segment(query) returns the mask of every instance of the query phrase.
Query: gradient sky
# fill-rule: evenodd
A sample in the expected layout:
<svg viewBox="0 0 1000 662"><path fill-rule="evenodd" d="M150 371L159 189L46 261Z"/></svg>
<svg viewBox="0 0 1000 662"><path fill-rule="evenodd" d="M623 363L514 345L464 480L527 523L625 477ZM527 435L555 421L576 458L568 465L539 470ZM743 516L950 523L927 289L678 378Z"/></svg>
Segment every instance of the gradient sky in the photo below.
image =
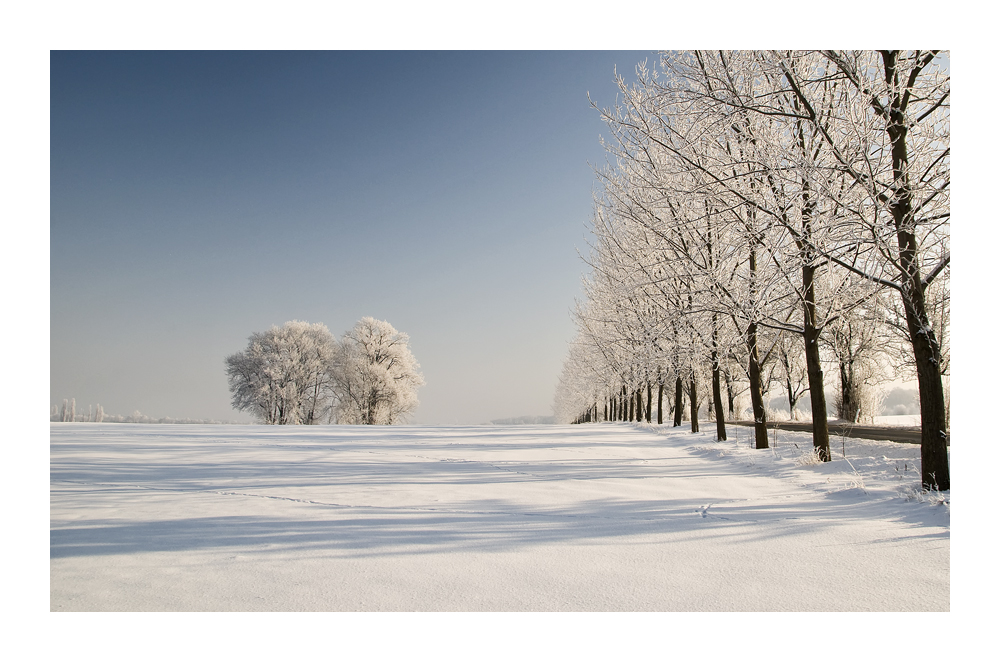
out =
<svg viewBox="0 0 1000 662"><path fill-rule="evenodd" d="M615 102L614 66L629 80L645 52L57 52L51 54L51 350L50 400L76 399L78 408L100 403L108 413L250 421L231 408L223 358L245 347L249 334L292 319L324 323L338 336L367 314L407 332L426 381L412 423L482 423L502 417L549 414L559 371L574 329L569 313L585 268L576 251L585 247L594 184L593 165L603 163L602 124L587 95L602 107Z"/></svg>

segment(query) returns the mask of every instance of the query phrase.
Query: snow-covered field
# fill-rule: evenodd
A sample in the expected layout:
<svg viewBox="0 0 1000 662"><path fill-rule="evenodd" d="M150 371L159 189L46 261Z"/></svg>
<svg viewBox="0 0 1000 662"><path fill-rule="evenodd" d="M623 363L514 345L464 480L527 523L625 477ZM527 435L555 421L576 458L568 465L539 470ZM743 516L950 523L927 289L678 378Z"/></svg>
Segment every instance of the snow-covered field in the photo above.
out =
<svg viewBox="0 0 1000 662"><path fill-rule="evenodd" d="M873 424L883 426L916 427L920 427L921 421L920 414L914 415L900 415L880 416L874 417Z"/></svg>
<svg viewBox="0 0 1000 662"><path fill-rule="evenodd" d="M469 611L598 611L949 610L950 504L947 496L920 494L917 445L835 438L836 461L826 464L809 463L809 434L778 432L776 450L751 451L747 428L738 429L739 439L716 444L707 433L635 425L416 427L191 426L55 423L51 425L50 596L52 611L172 610Z"/></svg>

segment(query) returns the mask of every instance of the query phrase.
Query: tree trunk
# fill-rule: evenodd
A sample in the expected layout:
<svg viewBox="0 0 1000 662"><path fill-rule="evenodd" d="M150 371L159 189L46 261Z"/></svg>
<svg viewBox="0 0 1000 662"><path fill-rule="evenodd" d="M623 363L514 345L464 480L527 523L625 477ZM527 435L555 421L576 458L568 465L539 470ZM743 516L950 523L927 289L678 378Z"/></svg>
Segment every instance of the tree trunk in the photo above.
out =
<svg viewBox="0 0 1000 662"><path fill-rule="evenodd" d="M803 321L805 350L813 423L813 447L822 461L826 462L831 460L827 414L824 386L824 378L820 360L819 336L821 331L816 324L815 288L814 281L816 268L808 262L802 267L804 298L804 317Z"/></svg>
<svg viewBox="0 0 1000 662"><path fill-rule="evenodd" d="M838 408L838 413L839 417L852 422L857 422L860 415L860 386L855 379L855 372L852 364L845 360L841 360L839 363L841 382L841 388L840 405Z"/></svg>
<svg viewBox="0 0 1000 662"><path fill-rule="evenodd" d="M785 374L785 386L787 394L789 406L789 414L790 420L796 420L795 408L798 397L795 393L791 377L792 369L791 360L788 353L782 344L779 355Z"/></svg>
<svg viewBox="0 0 1000 662"><path fill-rule="evenodd" d="M830 461L829 434L823 375L820 359L819 341L821 332L816 306L815 278L817 270L816 261L817 255L812 244L812 219L817 203L811 195L810 181L803 176L802 188L801 232L795 239L802 261L802 295L804 311L803 320L803 333L813 421L813 447L819 458L825 462ZM796 120L799 146L803 155L808 154L802 122ZM798 108L797 100L794 107Z"/></svg>
<svg viewBox="0 0 1000 662"><path fill-rule="evenodd" d="M647 396L646 403L645 418L647 423L651 423L651 416L652 394L652 390L651 383L647 381Z"/></svg>
<svg viewBox="0 0 1000 662"><path fill-rule="evenodd" d="M793 386L790 378L787 376L788 372L786 368L786 390L788 395L790 415L790 420L795 420L795 407L796 399L794 396Z"/></svg>
<svg viewBox="0 0 1000 662"><path fill-rule="evenodd" d="M727 370L723 374L725 378L727 390L727 395L728 409L730 420L736 420L735 407L735 397L732 386L732 380Z"/></svg>
<svg viewBox="0 0 1000 662"><path fill-rule="evenodd" d="M690 400L691 422L691 432L699 432L698 417L698 406L697 387L696 374L692 369L690 381Z"/></svg>
<svg viewBox="0 0 1000 662"><path fill-rule="evenodd" d="M658 381L657 412L657 424L662 426L663 420L663 383Z"/></svg>
<svg viewBox="0 0 1000 662"><path fill-rule="evenodd" d="M757 321L751 321L747 328L748 366L748 374L755 433L755 448L760 449L768 448L768 441L766 423L766 414L763 402L763 394L761 388L761 375L757 336ZM755 300L757 295L756 275L757 271L756 240L751 240L749 248L750 294L751 300Z"/></svg>
<svg viewBox="0 0 1000 662"><path fill-rule="evenodd" d="M892 92L887 129L892 145L893 174L895 193L890 204L899 252L898 262L901 272L901 291L910 339L912 344L917 372L921 414L921 462L922 484L925 489L950 490L950 474L947 451L947 445L949 438L944 393L940 371L940 347L928 315L924 295L925 285L922 281L917 238L913 218L913 194L908 174L907 120L903 106L902 92L896 80L897 51L881 51L887 84Z"/></svg>
<svg viewBox="0 0 1000 662"><path fill-rule="evenodd" d="M766 413L763 402L763 395L761 389L761 375L757 342L757 323L752 323L748 326L747 337L747 344L749 356L748 370L755 434L755 448L764 449L769 447L766 423Z"/></svg>
<svg viewBox="0 0 1000 662"><path fill-rule="evenodd" d="M682 424L683 390L682 378L679 374L676 379L675 389L674 410L674 427L678 427Z"/></svg>
<svg viewBox="0 0 1000 662"><path fill-rule="evenodd" d="M715 411L717 434L717 440L722 441L727 440L725 416L725 411L721 395L721 376L716 353L713 349L712 356L713 365L712 376L713 401Z"/></svg>
<svg viewBox="0 0 1000 662"><path fill-rule="evenodd" d="M721 380L719 359L718 352L718 338L717 315L713 313L712 346L711 356L712 374L712 396L715 412L717 435L717 440L722 441L727 440L725 420L725 411L722 403L721 390Z"/></svg>
<svg viewBox="0 0 1000 662"><path fill-rule="evenodd" d="M922 486L928 490L950 490L950 475L947 451L949 436L943 387L939 369L940 348L925 314L922 320L919 311L923 296L921 292L921 303L907 307L906 315L916 361L921 417L921 448Z"/></svg>

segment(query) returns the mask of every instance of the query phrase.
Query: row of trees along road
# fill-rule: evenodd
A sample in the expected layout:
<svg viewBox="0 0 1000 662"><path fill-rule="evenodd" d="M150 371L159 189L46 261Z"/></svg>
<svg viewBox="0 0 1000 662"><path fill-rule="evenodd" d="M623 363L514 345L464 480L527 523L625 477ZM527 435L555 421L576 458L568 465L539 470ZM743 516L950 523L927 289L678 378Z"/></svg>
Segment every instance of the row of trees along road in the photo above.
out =
<svg viewBox="0 0 1000 662"><path fill-rule="evenodd" d="M749 390L757 448L768 447L763 389L773 378L785 384L791 407L807 390L813 416L813 446L820 459L830 461L823 363L836 362L842 383L836 406L843 417L858 420L862 384L880 367L917 377L922 427L922 481L925 488L950 489L947 449L949 430L943 375L947 375L950 253L950 78L947 52L917 51L699 51L663 54L654 68L640 63L634 83L618 78L620 94L616 107L600 110L610 135L604 140L610 163L599 172L585 294L575 310L578 331L565 364L556 399L556 410L563 421L650 420L654 387L662 423L664 389L678 426L685 393L691 404L692 430L698 430L697 406L707 389L718 440L726 438L724 389L730 417L741 382Z"/></svg>
<svg viewBox="0 0 1000 662"><path fill-rule="evenodd" d="M424 383L419 367L409 348L409 337L387 322L365 317L339 340L322 324L292 321L264 332L253 333L245 350L227 357L225 363L234 408L251 414L264 424L317 424L324 423L386 425L401 423L418 406L417 391Z"/></svg>

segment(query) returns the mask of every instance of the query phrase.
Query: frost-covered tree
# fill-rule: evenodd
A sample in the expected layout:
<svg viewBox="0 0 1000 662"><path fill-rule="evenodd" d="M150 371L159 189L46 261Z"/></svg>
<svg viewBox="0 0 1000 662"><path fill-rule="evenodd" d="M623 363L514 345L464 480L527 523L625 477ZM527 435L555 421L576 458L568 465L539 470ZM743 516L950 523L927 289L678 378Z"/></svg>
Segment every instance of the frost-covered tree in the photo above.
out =
<svg viewBox="0 0 1000 662"><path fill-rule="evenodd" d="M871 421L881 406L879 384L888 380L889 371L888 366L892 357L891 346L891 327L884 322L888 312L884 304L886 292L877 293L867 304L842 313L830 327L830 332L827 337L827 345L838 366L840 379L840 391L834 399L838 417L852 422Z"/></svg>
<svg viewBox="0 0 1000 662"><path fill-rule="evenodd" d="M947 368L949 233L949 80L946 55L935 51L696 51L664 54L653 69L640 62L631 85L619 78L619 104L601 111L612 137L605 141L610 165L600 172L587 300L577 307L581 341L601 351L578 354L567 365L566 382L582 386L602 375L619 383L609 407L620 420L632 420L645 407L637 392L654 377L659 385L675 380L675 425L680 423L684 387L697 403L699 366L711 365L716 420L723 420L721 385L725 379L730 409L734 400L733 357L739 357L749 388L759 448L767 445L763 393L773 377L783 378L791 409L805 390L800 369L803 362L813 417L813 446L824 461L830 457L821 345L834 348L846 387L840 399L854 411L851 392L871 365L868 336L884 337L885 316L870 316L886 289L899 293L898 322L912 348L912 363L920 384L922 420L922 474L925 486L948 489L947 414L941 379ZM786 344L790 333L799 336L799 351ZM607 369L581 365L581 355ZM651 410L648 385L645 410Z"/></svg>
<svg viewBox="0 0 1000 662"><path fill-rule="evenodd" d="M324 325L295 321L250 336L247 348L225 359L234 408L251 413L259 421L266 424L317 424L323 421L360 424L391 424L400 422L417 407L416 390L424 383L417 363L409 349L407 334L398 332L389 323L365 317L339 343Z"/></svg>
<svg viewBox="0 0 1000 662"><path fill-rule="evenodd" d="M343 336L331 365L332 388L337 400L333 416L336 422L346 424L389 425L402 422L418 407L417 389L425 383L419 371L419 366L410 349L408 334L398 331L389 322L365 317Z"/></svg>
<svg viewBox="0 0 1000 662"><path fill-rule="evenodd" d="M826 410L818 341L830 307L819 298L819 281L825 274L821 251L826 241L825 209L814 191L824 152L817 149L816 129L792 118L795 100L778 87L774 76L760 66L760 55L752 52L696 52L665 55L661 60L663 76L642 71L626 100L631 109L624 117L652 146L661 148L663 159L696 185L676 192L678 197L717 209L720 222L742 228L748 269L740 287L717 288L718 302L730 308L736 320L743 320L748 347L748 371L759 447L766 447L766 429L763 424L762 379L761 368L769 356L760 354L759 341L764 329L797 332L803 337L814 411ZM814 419L814 443L822 458L829 459L828 433L824 417ZM761 103L769 103L773 113L758 112ZM700 224L707 226L709 213Z"/></svg>
<svg viewBox="0 0 1000 662"><path fill-rule="evenodd" d="M261 422L267 424L317 424L329 412L332 380L330 370L336 351L336 340L324 325L297 321L291 321L279 327L251 335L247 349L225 358L226 370L235 409L248 412Z"/></svg>
<svg viewBox="0 0 1000 662"><path fill-rule="evenodd" d="M948 420L942 376L942 329L935 324L934 305L928 301L928 291L950 264L950 78L948 52L933 50L829 51L769 55L767 59L796 102L796 118L811 125L830 157L829 181L846 181L846 186L817 187L818 194L836 201L845 232L839 249L825 254L838 265L895 292L901 302L919 388L921 412L921 479L927 489L951 489L947 452ZM832 83L842 91L834 113L822 113ZM811 66L795 67L794 61L809 58ZM947 300L946 290L937 296Z"/></svg>
<svg viewBox="0 0 1000 662"><path fill-rule="evenodd" d="M773 229L780 226L773 209L781 205L766 199L769 187L747 136L746 118L729 108L699 104L703 89L678 88L676 75L668 85L640 64L637 83L629 86L620 78L621 104L601 112L614 138L604 143L614 160L614 168L599 175L611 215L619 217L619 226L641 228L618 233L613 246L626 256L639 251L658 255L644 266L642 260L630 260L647 280L644 296L680 334L673 334L671 354L687 354L688 360L675 384L675 425L680 423L680 402L686 381L688 392L698 393L694 363L707 362L711 367L711 396L719 439L725 439L722 364L735 340L745 343L758 446L767 447L761 376L762 355L758 343L769 333L767 325L783 328L789 319L785 312L796 300L779 265L788 239ZM596 229L606 234L616 227L607 225ZM697 426L696 409L691 426Z"/></svg>
<svg viewBox="0 0 1000 662"><path fill-rule="evenodd" d="M610 390L606 385L607 378L600 372L608 366L600 355L600 348L584 333L578 333L571 345L556 390L554 408L556 420L562 423L581 423L607 420L616 403L612 404Z"/></svg>
<svg viewBox="0 0 1000 662"><path fill-rule="evenodd" d="M777 364L777 371L789 403L789 420L799 420L799 411L796 407L797 402L808 389L808 377L801 343L793 342L790 334L783 333L779 339L775 349L775 360Z"/></svg>

